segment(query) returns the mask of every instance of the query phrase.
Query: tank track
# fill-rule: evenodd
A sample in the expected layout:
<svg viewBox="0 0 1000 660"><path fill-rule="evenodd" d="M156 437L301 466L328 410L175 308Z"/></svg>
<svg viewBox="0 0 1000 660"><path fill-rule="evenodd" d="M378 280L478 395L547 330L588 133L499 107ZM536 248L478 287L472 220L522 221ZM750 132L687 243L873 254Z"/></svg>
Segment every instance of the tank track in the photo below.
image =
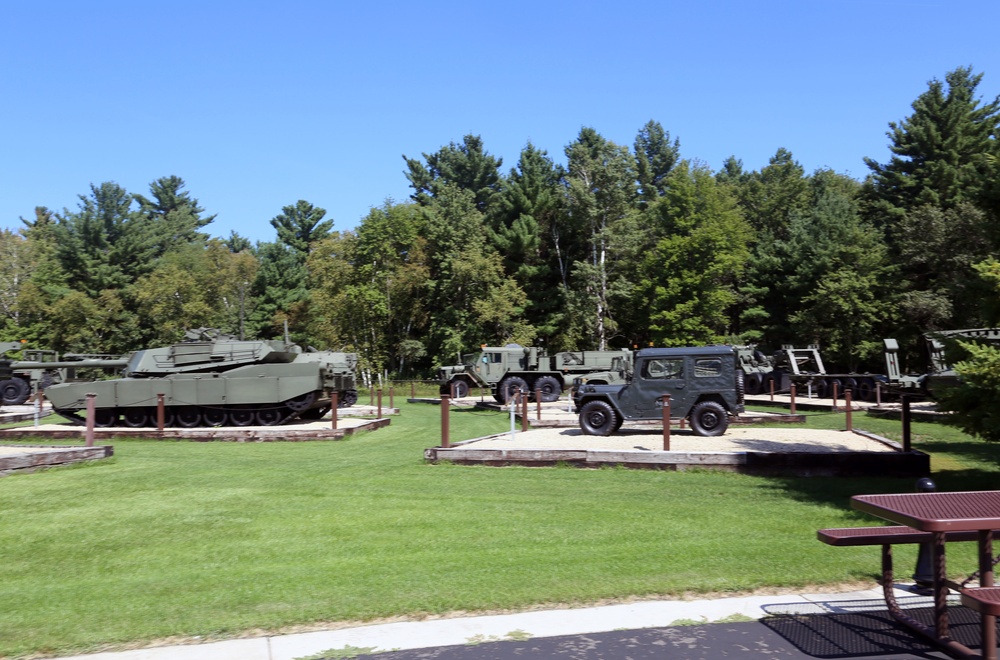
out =
<svg viewBox="0 0 1000 660"><path fill-rule="evenodd" d="M248 408L199 408L196 423L180 423L178 414L189 406L167 406L165 410L165 428L202 428L258 426L275 426L287 423L298 417L305 417L308 411L296 411L286 406L252 409ZM135 428L157 428L157 417L155 408L142 409L145 413L145 420L139 420L137 415L132 422L125 421L124 414L129 408L116 409L112 419L107 416L109 409L96 409L95 427L100 428L114 427ZM74 425L86 425L86 411L77 409L57 409L53 410ZM204 416L204 411L224 412L225 418L219 423L207 423ZM232 420L231 413L243 413L247 416L238 422ZM275 417L261 418L260 411L277 413ZM195 421L191 416L189 421Z"/></svg>

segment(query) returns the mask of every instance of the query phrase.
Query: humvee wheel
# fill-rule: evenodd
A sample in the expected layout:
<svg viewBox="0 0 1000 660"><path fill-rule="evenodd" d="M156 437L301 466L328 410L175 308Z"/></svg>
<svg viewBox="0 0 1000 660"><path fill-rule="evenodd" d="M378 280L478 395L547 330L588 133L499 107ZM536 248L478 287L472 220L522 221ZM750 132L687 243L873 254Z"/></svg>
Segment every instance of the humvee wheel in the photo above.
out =
<svg viewBox="0 0 1000 660"><path fill-rule="evenodd" d="M618 415L610 405L603 401L592 401L585 404L580 411L579 422L581 428L585 434L591 435L608 436L616 429Z"/></svg>
<svg viewBox="0 0 1000 660"><path fill-rule="evenodd" d="M562 388L558 380L551 376L542 376L535 381L534 390L539 392L541 397L542 402L550 402L557 401L561 393Z"/></svg>
<svg viewBox="0 0 1000 660"><path fill-rule="evenodd" d="M726 411L722 405L714 401L703 401L693 408L690 415L691 426L697 435L710 437L723 435L728 427L728 417Z"/></svg>

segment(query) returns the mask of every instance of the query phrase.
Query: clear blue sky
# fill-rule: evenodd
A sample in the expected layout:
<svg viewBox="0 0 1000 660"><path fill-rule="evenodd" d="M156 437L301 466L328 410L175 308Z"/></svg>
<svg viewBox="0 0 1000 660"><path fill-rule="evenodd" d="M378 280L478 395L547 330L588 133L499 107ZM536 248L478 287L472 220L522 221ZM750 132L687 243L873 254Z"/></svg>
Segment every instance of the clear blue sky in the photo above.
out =
<svg viewBox="0 0 1000 660"><path fill-rule="evenodd" d="M19 217L32 218L35 206L74 210L91 185L113 180L131 192L147 194L150 181L176 174L215 220L206 230L224 238L233 230L253 240L275 240L269 220L300 198L326 209L337 230L354 228L371 207L410 196L402 155L417 157L475 133L508 172L528 140L564 163L564 148L587 126L618 144L631 145L638 130L652 118L680 140L682 156L718 169L730 154L742 159L746 169L760 169L780 147L788 148L809 173L822 166L863 179L865 155L886 162L888 122L904 119L929 80L966 64L985 75L978 91L987 102L1000 93L1000 41L996 34L996 3L983 0L606 1L408 2L266 1L0 0L0 227L21 227Z"/></svg>

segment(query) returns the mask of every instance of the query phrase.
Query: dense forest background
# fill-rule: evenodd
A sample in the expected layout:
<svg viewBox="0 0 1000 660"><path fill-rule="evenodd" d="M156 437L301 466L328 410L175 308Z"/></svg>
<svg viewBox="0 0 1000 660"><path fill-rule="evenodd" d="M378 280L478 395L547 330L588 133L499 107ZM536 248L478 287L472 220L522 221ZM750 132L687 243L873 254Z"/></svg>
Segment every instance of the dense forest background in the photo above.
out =
<svg viewBox="0 0 1000 660"><path fill-rule="evenodd" d="M111 181L93 185L75 210L54 211L40 205L20 230L0 232L0 338L65 352L116 353L178 341L186 328L207 326L252 339L280 336L287 322L293 339L304 345L358 352L365 378L421 376L481 344L523 343L556 350L751 342L768 351L784 344L820 344L826 362L839 368L880 370L881 338L893 336L907 347L924 331L996 325L998 316L1000 221L999 98L987 103L976 95L982 74L960 67L928 85L903 121L889 123L890 159L885 163L865 158L870 174L862 181L825 169L807 174L791 152L779 147L765 168L748 172L734 155L717 171L681 152L681 142L654 120L639 128L632 146L615 144L587 127L564 149L565 166L528 142L515 165L507 171L475 134L417 158L403 156L412 199L375 206L352 231L335 231L324 210L300 199L272 218L276 240L254 244L234 231L226 240L202 232L212 221L177 175L154 180L146 194L130 193Z"/></svg>

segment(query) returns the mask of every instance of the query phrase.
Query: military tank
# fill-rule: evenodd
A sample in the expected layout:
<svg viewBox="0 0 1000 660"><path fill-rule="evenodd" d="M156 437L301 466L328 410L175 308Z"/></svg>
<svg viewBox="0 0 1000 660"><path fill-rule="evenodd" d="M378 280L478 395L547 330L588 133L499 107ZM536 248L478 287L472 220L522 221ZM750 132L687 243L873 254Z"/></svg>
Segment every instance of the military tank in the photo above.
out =
<svg viewBox="0 0 1000 660"><path fill-rule="evenodd" d="M121 378L80 383L65 383L48 386L45 393L55 412L76 423L86 423L87 393L95 393L95 425L99 427L119 426L136 427L158 426L158 395L164 398L164 425L174 427L276 425L296 419L318 419L331 409L333 392L338 394L338 407L352 406L357 400L355 380L356 354L327 351L305 350L287 340L242 340L211 329L203 328L186 332L184 340L171 346L142 350L129 354Z"/></svg>

